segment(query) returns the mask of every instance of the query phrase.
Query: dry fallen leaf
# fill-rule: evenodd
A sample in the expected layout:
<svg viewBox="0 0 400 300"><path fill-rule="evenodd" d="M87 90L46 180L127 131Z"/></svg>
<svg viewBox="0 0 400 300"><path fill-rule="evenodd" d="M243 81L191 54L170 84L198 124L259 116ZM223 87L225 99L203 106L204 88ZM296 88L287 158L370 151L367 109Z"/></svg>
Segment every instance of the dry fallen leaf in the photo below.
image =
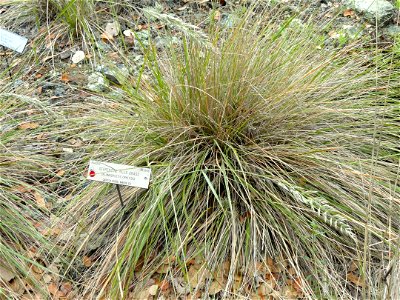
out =
<svg viewBox="0 0 400 300"><path fill-rule="evenodd" d="M118 60L120 58L120 54L119 53L115 51L116 52L111 52L107 53L108 58L112 59L113 60Z"/></svg>
<svg viewBox="0 0 400 300"><path fill-rule="evenodd" d="M208 294L210 295L214 295L223 290L223 288L221 284L217 281L213 281L210 286L208 290Z"/></svg>
<svg viewBox="0 0 400 300"><path fill-rule="evenodd" d="M110 42L114 40L113 36L110 34L106 32L103 32L100 36L101 39L105 42Z"/></svg>
<svg viewBox="0 0 400 300"><path fill-rule="evenodd" d="M62 293L62 297L64 297L69 294L72 290L72 284L69 282L66 282L62 283L62 284L60 288L60 292Z"/></svg>
<svg viewBox="0 0 400 300"><path fill-rule="evenodd" d="M61 79L60 77L61 81L63 81L64 83L68 83L70 80L69 74L68 73L64 73L61 75Z"/></svg>
<svg viewBox="0 0 400 300"><path fill-rule="evenodd" d="M55 296L59 292L58 289L57 285L53 282L48 285L48 290L50 293L51 294Z"/></svg>
<svg viewBox="0 0 400 300"><path fill-rule="evenodd" d="M39 124L35 122L27 122L22 124L18 125L19 129L25 130L30 129L35 129L39 127Z"/></svg>
<svg viewBox="0 0 400 300"><path fill-rule="evenodd" d="M352 272L348 272L350 273L347 273L347 280L348 280L355 285L359 287L364 287L366 286L365 282L361 277L356 275L356 274Z"/></svg>
<svg viewBox="0 0 400 300"><path fill-rule="evenodd" d="M157 273L162 274L168 273L169 269L170 271L170 266L167 264L162 264L156 271Z"/></svg>
<svg viewBox="0 0 400 300"><path fill-rule="evenodd" d="M25 292L25 284L24 284L22 279L20 278L14 278L9 285L9 286L11 289L16 295L12 295L15 296L17 295L20 296Z"/></svg>
<svg viewBox="0 0 400 300"><path fill-rule="evenodd" d="M46 203L44 198L38 191L34 191L34 197L38 206L38 207L43 208L47 209L46 208Z"/></svg>
<svg viewBox="0 0 400 300"><path fill-rule="evenodd" d="M152 24L152 28L158 30L163 28L166 26L163 24Z"/></svg>
<svg viewBox="0 0 400 300"><path fill-rule="evenodd" d="M164 264L170 264L176 262L176 257L172 255L169 256L164 259Z"/></svg>
<svg viewBox="0 0 400 300"><path fill-rule="evenodd" d="M147 24L141 24L137 26L137 30L144 30L148 29L149 25Z"/></svg>
<svg viewBox="0 0 400 300"><path fill-rule="evenodd" d="M164 292L168 290L169 290L170 286L169 282L168 281L164 279L165 280L163 280L159 283L159 287L162 292Z"/></svg>
<svg viewBox="0 0 400 300"><path fill-rule="evenodd" d="M117 36L119 32L120 28L118 23L117 22L113 22L111 23L107 23L105 29L105 30L100 36L103 41L108 42L113 41L115 36Z"/></svg>
<svg viewBox="0 0 400 300"><path fill-rule="evenodd" d="M268 271L272 273L279 273L283 270L282 269L279 265L274 262L272 258L268 257L267 260Z"/></svg>
<svg viewBox="0 0 400 300"><path fill-rule="evenodd" d="M303 290L302 287L302 282L300 278L297 278L293 280L288 280L287 283L289 285L298 293L301 294Z"/></svg>
<svg viewBox="0 0 400 300"><path fill-rule="evenodd" d="M186 265L188 266L192 265L196 263L196 261L193 257L192 259L190 259L186 261Z"/></svg>
<svg viewBox="0 0 400 300"><path fill-rule="evenodd" d="M357 266L356 262L353 261L350 266L348 271L351 272L358 270L358 264Z"/></svg>
<svg viewBox="0 0 400 300"><path fill-rule="evenodd" d="M63 169L59 170L58 170L56 174L57 176L61 177L65 174L65 170L61 170Z"/></svg>
<svg viewBox="0 0 400 300"><path fill-rule="evenodd" d="M86 267L88 267L92 266L93 263L91 258L87 256L84 256L82 260L83 261L83 265Z"/></svg>
<svg viewBox="0 0 400 300"><path fill-rule="evenodd" d="M45 140L43 139L47 138L48 134L43 132L42 132L40 133L36 136L37 141L38 140Z"/></svg>
<svg viewBox="0 0 400 300"><path fill-rule="evenodd" d="M50 235L53 236L58 236L60 235L62 231L61 232L61 228L57 227L53 227L50 232Z"/></svg>
<svg viewBox="0 0 400 300"><path fill-rule="evenodd" d="M284 299L288 300L297 299L301 296L293 287L294 286L288 285L290 286L284 286L281 292Z"/></svg>
<svg viewBox="0 0 400 300"><path fill-rule="evenodd" d="M31 191L25 187L26 186L20 185L18 186L17 186L12 189L14 192L25 193Z"/></svg>
<svg viewBox="0 0 400 300"><path fill-rule="evenodd" d="M237 293L243 286L242 282L238 281L234 281L232 285L232 288L235 293ZM220 285L222 286L221 282Z"/></svg>
<svg viewBox="0 0 400 300"><path fill-rule="evenodd" d="M355 12L351 9L347 9L343 12L343 16L346 17L350 16L351 17L355 15Z"/></svg>
<svg viewBox="0 0 400 300"><path fill-rule="evenodd" d="M43 274L44 272L43 268L40 268L40 267L36 265L32 265L32 267L31 267L33 272L39 274Z"/></svg>
<svg viewBox="0 0 400 300"><path fill-rule="evenodd" d="M278 273L266 273L265 276L265 280L268 281L273 282L277 282L279 280L280 276Z"/></svg>
<svg viewBox="0 0 400 300"><path fill-rule="evenodd" d="M265 296L271 293L274 289L273 285L271 283L263 282L258 288L257 293L258 291L258 295L263 296Z"/></svg>

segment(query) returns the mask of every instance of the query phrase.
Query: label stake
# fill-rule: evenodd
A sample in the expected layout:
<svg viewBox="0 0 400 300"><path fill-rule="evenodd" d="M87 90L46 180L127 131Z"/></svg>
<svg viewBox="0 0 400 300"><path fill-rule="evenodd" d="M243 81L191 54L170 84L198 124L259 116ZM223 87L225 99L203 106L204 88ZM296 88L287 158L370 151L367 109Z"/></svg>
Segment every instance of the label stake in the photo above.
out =
<svg viewBox="0 0 400 300"><path fill-rule="evenodd" d="M121 207L124 207L124 205L120 189L120 187L117 183L116 186L116 187L120 201L121 205Z"/></svg>
<svg viewBox="0 0 400 300"><path fill-rule="evenodd" d="M7 55L6 49L3 45L2 47L4 56L5 56L5 60L7 65L9 75L11 80L13 81L13 79L10 66L9 63L9 61Z"/></svg>

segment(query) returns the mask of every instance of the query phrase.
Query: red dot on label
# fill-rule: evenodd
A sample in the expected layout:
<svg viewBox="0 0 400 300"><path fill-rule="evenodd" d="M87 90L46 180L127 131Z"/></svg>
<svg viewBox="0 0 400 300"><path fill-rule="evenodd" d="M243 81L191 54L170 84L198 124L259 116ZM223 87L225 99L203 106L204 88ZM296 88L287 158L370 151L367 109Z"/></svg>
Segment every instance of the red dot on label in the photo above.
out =
<svg viewBox="0 0 400 300"><path fill-rule="evenodd" d="M90 177L94 177L95 175L95 171L94 170L90 170L89 175Z"/></svg>

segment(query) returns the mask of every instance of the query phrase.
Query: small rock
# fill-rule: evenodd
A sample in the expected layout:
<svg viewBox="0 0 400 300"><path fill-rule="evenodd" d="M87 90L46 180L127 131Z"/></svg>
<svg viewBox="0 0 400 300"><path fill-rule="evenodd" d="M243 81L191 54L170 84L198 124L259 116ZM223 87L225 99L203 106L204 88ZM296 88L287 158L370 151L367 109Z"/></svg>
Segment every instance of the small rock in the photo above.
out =
<svg viewBox="0 0 400 300"><path fill-rule="evenodd" d="M346 35L352 40L359 38L362 34L363 31L359 26L355 25L343 25L342 28Z"/></svg>
<svg viewBox="0 0 400 300"><path fill-rule="evenodd" d="M112 23L107 23L106 26L105 30L109 35L113 37L118 35L119 31L120 31L120 27L118 22L110 22Z"/></svg>
<svg viewBox="0 0 400 300"><path fill-rule="evenodd" d="M16 79L13 83L13 89L15 89L23 85L24 83L25 82L20 79Z"/></svg>
<svg viewBox="0 0 400 300"><path fill-rule="evenodd" d="M85 53L82 51L80 50L76 52L75 53L72 57L72 61L75 65L76 64L84 60L85 58Z"/></svg>
<svg viewBox="0 0 400 300"><path fill-rule="evenodd" d="M223 14L222 17L221 23L227 28L231 28L240 22L240 20L236 15L232 14Z"/></svg>
<svg viewBox="0 0 400 300"><path fill-rule="evenodd" d="M75 151L71 148L62 148L62 151L68 153L72 153Z"/></svg>
<svg viewBox="0 0 400 300"><path fill-rule="evenodd" d="M375 23L376 18L379 24L377 25L382 25L388 21L393 15L395 11L393 4L388 1L384 0L343 0L344 4L351 7L357 11L364 14L366 19L371 23Z"/></svg>
<svg viewBox="0 0 400 300"><path fill-rule="evenodd" d="M150 31L148 30L144 30L136 32L136 38L141 42L138 44L141 44L146 47L149 46L149 39L151 36ZM139 48L140 50L140 47Z"/></svg>
<svg viewBox="0 0 400 300"><path fill-rule="evenodd" d="M62 52L58 55L61 57L59 58L63 60L71 57L72 53L70 50L69 50Z"/></svg>
<svg viewBox="0 0 400 300"><path fill-rule="evenodd" d="M66 91L65 90L63 87L57 87L54 92L54 96L59 97L60 97L64 96Z"/></svg>
<svg viewBox="0 0 400 300"><path fill-rule="evenodd" d="M129 29L125 30L124 29L123 33L125 37L125 43L129 46L133 46L135 43L135 37L134 32L133 32Z"/></svg>
<svg viewBox="0 0 400 300"><path fill-rule="evenodd" d="M122 64L118 64L116 67L118 68L112 68L112 69L101 65L96 68L96 70L104 75L108 81L114 84L120 85L121 83L120 81L124 82L129 75L129 70Z"/></svg>
<svg viewBox="0 0 400 300"><path fill-rule="evenodd" d="M384 29L384 33L389 36L395 38L400 36L400 26L396 25L391 25Z"/></svg>
<svg viewBox="0 0 400 300"><path fill-rule="evenodd" d="M150 286L149 290L148 290L150 295L155 296L157 293L158 289L158 285L155 284L155 285Z"/></svg>
<svg viewBox="0 0 400 300"><path fill-rule="evenodd" d="M92 91L97 92L103 92L108 91L109 87L108 83L104 77L100 72L95 72L88 76L88 83L87 88Z"/></svg>

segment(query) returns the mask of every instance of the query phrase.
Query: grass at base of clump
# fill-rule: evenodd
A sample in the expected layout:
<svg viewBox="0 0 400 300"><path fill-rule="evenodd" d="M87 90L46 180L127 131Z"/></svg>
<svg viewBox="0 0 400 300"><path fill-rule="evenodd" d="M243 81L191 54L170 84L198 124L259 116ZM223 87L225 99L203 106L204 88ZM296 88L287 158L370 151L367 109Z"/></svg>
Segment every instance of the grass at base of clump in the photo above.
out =
<svg viewBox="0 0 400 300"><path fill-rule="evenodd" d="M36 295L42 297L49 297L49 293L43 282L38 277L47 270L54 245L44 235L49 225L48 211L46 204L51 201L52 197L44 183L53 176L55 162L50 155L46 155L46 146L41 145L38 136L46 131L39 127L52 120L48 115L44 104L24 96L8 93L3 89L0 99L0 235L0 267L12 276L10 282L0 275L0 299L21 299L22 295Z"/></svg>
<svg viewBox="0 0 400 300"><path fill-rule="evenodd" d="M263 20L270 20L268 24L244 18L234 28L223 30L217 29L211 38L213 48L188 38L181 47L172 48L167 56L159 57L153 52L147 52L147 64L153 75L152 81L142 82L142 88L135 97L137 117L131 115L131 107L128 103L116 111L100 111L87 117L87 131L82 133L99 142L93 159L152 168L152 180L148 191L127 187L122 189L125 207L121 209L116 191L112 186L93 182L86 186L66 211L77 240L76 246L69 249L78 257L88 254L97 259L84 276L86 294L93 296L103 294L112 298L130 298L143 272L149 277L169 258L174 257L174 266L165 277L172 282L174 278L183 278L184 292L194 294L198 290L205 294L213 281L202 287L190 285L190 270L187 261L199 256L203 268L210 273L217 272L224 263L230 265L223 277L221 297L250 296L252 285L244 281L238 289L234 278L239 272L250 281L255 279L252 270L259 265L271 272L268 260L285 261L284 267L295 271L288 279L301 281L299 293L308 298L354 298L354 294L370 297L380 297L384 284L379 269L388 265L391 255L397 251L400 221L398 181L399 167L399 151L396 139L400 127L393 118L399 100L388 98L392 83L380 58L364 55L361 45L350 45L339 50L322 50L312 27L288 24L283 28L274 24L274 17L263 15ZM350 283L347 277L352 263L356 264L360 281Z"/></svg>

